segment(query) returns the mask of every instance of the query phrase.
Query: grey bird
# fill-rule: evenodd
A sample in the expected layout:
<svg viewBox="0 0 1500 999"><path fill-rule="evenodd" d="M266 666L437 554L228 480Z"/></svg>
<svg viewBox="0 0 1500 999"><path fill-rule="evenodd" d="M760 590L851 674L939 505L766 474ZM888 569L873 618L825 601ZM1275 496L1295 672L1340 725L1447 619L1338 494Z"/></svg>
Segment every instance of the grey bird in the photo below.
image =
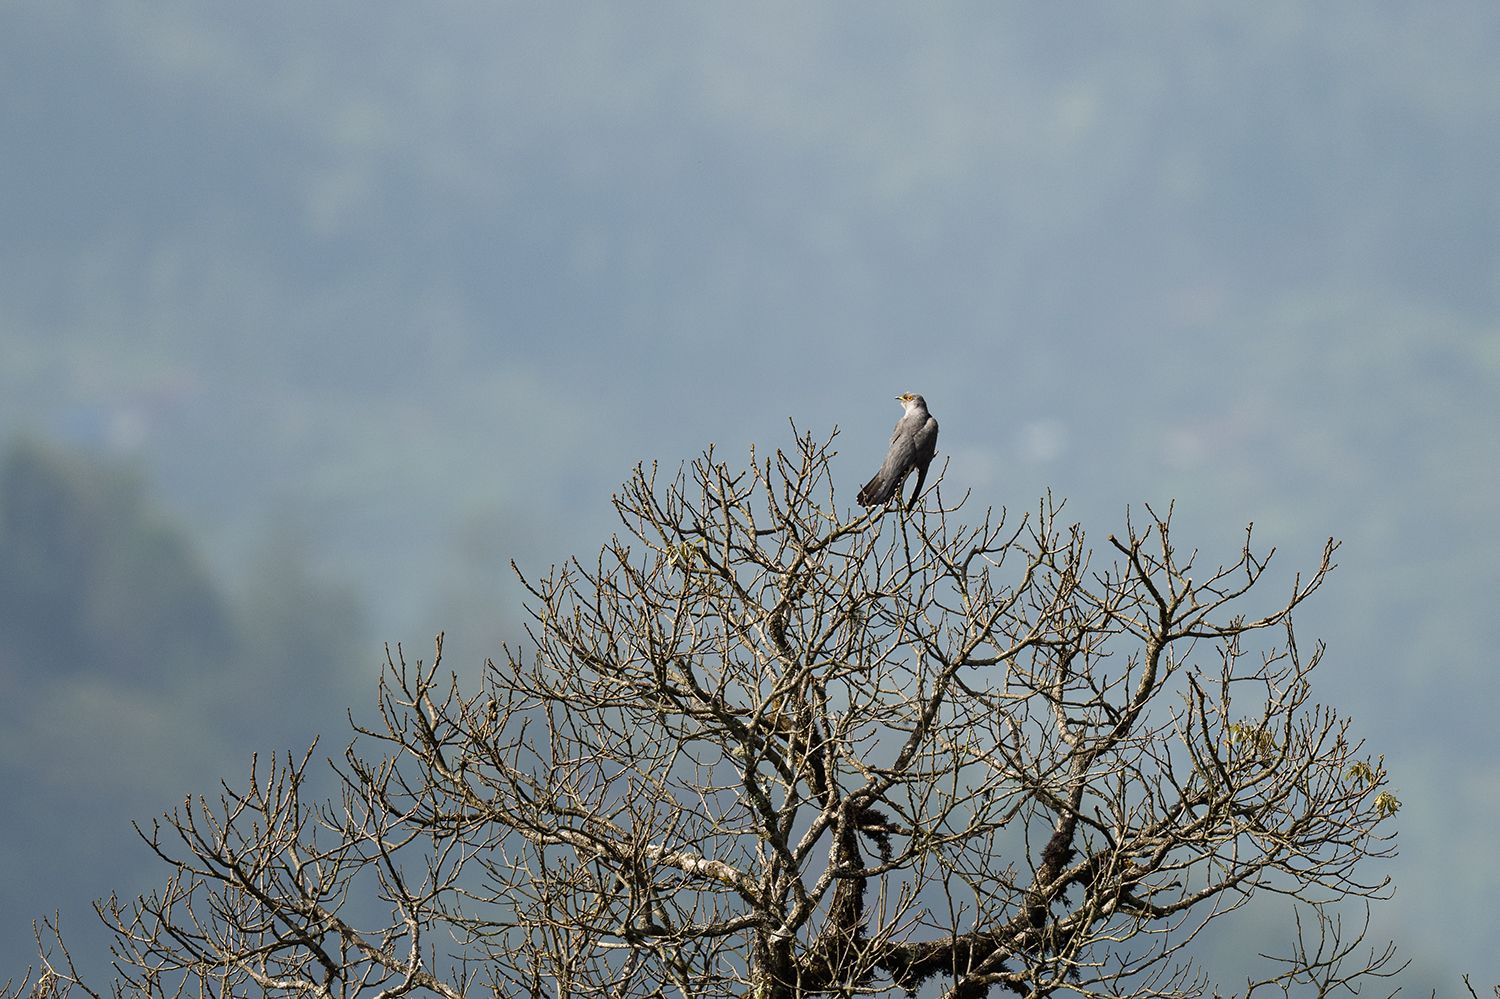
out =
<svg viewBox="0 0 1500 999"><path fill-rule="evenodd" d="M904 406L905 413L895 426L887 455L879 471L858 493L857 501L864 506L881 505L897 493L907 475L915 469L918 475L911 499L913 505L921 492L928 468L935 454L939 423L930 415L922 395L906 393L896 398Z"/></svg>

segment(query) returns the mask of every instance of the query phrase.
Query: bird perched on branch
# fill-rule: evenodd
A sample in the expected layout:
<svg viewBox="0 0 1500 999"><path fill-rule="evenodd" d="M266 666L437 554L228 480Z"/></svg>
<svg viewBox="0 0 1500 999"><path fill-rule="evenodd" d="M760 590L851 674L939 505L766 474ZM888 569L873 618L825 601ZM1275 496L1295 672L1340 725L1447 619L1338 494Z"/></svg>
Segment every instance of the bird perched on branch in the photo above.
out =
<svg viewBox="0 0 1500 999"><path fill-rule="evenodd" d="M895 426L887 455L879 471L858 493L857 500L861 505L870 506L883 504L899 491L906 476L915 469L918 474L910 503L914 504L923 487L927 470L935 454L939 423L930 415L922 395L906 393L896 398L904 406L905 413Z"/></svg>

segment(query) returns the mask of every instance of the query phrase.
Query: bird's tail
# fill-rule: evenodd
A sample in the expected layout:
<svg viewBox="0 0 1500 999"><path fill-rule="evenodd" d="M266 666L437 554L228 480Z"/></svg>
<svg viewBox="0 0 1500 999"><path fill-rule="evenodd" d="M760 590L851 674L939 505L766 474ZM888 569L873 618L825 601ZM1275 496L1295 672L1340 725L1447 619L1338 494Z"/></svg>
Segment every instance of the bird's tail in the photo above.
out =
<svg viewBox="0 0 1500 999"><path fill-rule="evenodd" d="M865 506L872 506L882 504L889 500L893 492L894 482L887 482L882 473L878 473L857 493L857 502Z"/></svg>

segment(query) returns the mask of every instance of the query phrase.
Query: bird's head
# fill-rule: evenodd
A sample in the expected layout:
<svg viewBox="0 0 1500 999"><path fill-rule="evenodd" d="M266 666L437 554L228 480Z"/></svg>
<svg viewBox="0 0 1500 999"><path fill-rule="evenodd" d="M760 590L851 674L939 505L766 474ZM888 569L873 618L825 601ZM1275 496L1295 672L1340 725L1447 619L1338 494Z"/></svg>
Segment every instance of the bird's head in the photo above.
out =
<svg viewBox="0 0 1500 999"><path fill-rule="evenodd" d="M915 408L926 409L925 399L920 395L908 392L896 397L897 401L901 402L905 410L909 412Z"/></svg>

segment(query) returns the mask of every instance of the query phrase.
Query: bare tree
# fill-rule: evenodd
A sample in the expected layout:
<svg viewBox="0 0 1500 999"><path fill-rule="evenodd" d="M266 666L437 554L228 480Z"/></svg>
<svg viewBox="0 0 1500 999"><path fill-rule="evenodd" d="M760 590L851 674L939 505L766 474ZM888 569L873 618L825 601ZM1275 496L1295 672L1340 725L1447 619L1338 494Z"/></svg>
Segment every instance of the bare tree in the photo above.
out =
<svg viewBox="0 0 1500 999"><path fill-rule="evenodd" d="M522 580L531 595L530 649L487 664L480 686L468 692L440 666L389 654L375 724L364 724L336 769L341 794L315 800L305 787L309 756L253 767L247 787L187 803L142 833L175 873L158 894L99 905L114 934L120 993L379 995L727 996L1080 994L1097 996L1328 995L1396 970L1390 946L1366 947L1360 914L1387 889L1361 862L1393 852L1387 822L1398 807L1383 770L1309 686L1324 649L1298 647L1290 616L1331 571L1337 544L1263 608L1270 553L1256 554L1249 529L1232 564L1201 569L1172 542L1170 512L1131 519L1096 552L1048 499L1020 520L990 512L966 525L936 490L918 511L841 512L829 470L833 441L799 437L795 448L734 471L708 453L667 482L641 467L613 500L626 529L594 558ZM1250 981L1218 984L1193 960L1193 942L1257 896L1280 897L1292 908L1287 953ZM49 994L87 987L55 941L42 973Z"/></svg>

